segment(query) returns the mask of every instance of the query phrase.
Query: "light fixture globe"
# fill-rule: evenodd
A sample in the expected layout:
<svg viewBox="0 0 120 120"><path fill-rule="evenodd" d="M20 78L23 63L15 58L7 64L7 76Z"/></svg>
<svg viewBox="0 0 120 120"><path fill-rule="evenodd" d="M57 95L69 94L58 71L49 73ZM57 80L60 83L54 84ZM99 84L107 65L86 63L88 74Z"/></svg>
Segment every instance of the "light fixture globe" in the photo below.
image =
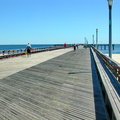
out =
<svg viewBox="0 0 120 120"><path fill-rule="evenodd" d="M113 2L113 0L108 0L108 5L111 6L112 6Z"/></svg>

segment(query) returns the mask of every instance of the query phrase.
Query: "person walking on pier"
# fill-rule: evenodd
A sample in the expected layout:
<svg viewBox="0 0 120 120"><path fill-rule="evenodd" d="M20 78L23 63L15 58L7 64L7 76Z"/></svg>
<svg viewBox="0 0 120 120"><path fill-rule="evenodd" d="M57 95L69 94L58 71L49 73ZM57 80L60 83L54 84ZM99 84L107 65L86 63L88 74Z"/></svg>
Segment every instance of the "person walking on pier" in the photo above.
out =
<svg viewBox="0 0 120 120"><path fill-rule="evenodd" d="M27 52L27 56L29 56L31 54L31 50L32 48L29 42L26 47Z"/></svg>
<svg viewBox="0 0 120 120"><path fill-rule="evenodd" d="M76 45L75 44L73 46L75 52L76 48Z"/></svg>
<svg viewBox="0 0 120 120"><path fill-rule="evenodd" d="M76 44L77 50L78 48L78 44Z"/></svg>
<svg viewBox="0 0 120 120"><path fill-rule="evenodd" d="M66 48L67 44L65 42L64 44L64 48Z"/></svg>

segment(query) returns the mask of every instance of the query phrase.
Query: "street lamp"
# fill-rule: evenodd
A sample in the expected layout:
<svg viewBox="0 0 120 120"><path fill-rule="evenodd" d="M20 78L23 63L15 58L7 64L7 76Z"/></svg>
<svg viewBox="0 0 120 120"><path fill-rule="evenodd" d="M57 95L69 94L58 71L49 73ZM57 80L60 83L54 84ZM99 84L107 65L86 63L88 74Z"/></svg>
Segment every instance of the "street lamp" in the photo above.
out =
<svg viewBox="0 0 120 120"><path fill-rule="evenodd" d="M112 58L112 8L113 0L108 0L109 14L109 57Z"/></svg>
<svg viewBox="0 0 120 120"><path fill-rule="evenodd" d="M94 35L92 35L93 41L93 48L94 46Z"/></svg>
<svg viewBox="0 0 120 120"><path fill-rule="evenodd" d="M96 49L98 49L98 29L96 29Z"/></svg>

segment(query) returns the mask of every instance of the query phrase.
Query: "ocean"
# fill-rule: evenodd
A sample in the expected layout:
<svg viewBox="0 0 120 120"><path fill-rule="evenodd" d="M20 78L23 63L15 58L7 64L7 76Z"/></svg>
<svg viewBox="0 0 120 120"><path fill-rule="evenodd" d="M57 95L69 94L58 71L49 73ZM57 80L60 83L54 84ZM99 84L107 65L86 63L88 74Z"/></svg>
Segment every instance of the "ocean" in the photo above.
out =
<svg viewBox="0 0 120 120"><path fill-rule="evenodd" d="M109 54L109 48L110 47L106 46L106 50L103 48L105 48L103 43L101 48L101 45L98 46L98 50L105 54ZM120 54L120 44L114 44L114 50L112 46L112 54Z"/></svg>
<svg viewBox="0 0 120 120"><path fill-rule="evenodd" d="M26 44L21 44L23 45L0 45L0 51L4 50L8 50L21 49L25 49L26 48ZM52 47L56 44L31 44L32 48L37 48L48 47ZM112 48L112 54L120 54L120 44L114 44L114 51ZM108 54L109 53L109 49L107 45L106 48L106 50L104 50L104 44L102 44L102 48L99 44L98 46L98 50L105 54Z"/></svg>
<svg viewBox="0 0 120 120"><path fill-rule="evenodd" d="M3 50L8 50L21 49L25 49L26 48L26 44L21 44L23 45L0 45L0 51ZM55 45L53 44L31 44L32 49L33 48L37 48L48 47L53 47Z"/></svg>

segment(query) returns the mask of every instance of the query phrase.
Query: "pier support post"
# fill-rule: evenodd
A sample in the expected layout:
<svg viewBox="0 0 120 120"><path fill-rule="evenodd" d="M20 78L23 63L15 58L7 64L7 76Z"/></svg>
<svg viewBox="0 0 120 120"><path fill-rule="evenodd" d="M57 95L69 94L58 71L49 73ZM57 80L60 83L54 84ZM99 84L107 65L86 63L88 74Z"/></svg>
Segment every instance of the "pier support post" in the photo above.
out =
<svg viewBox="0 0 120 120"><path fill-rule="evenodd" d="M114 45L112 45L113 47L113 51L114 49Z"/></svg>
<svg viewBox="0 0 120 120"><path fill-rule="evenodd" d="M104 50L106 50L106 45L104 45Z"/></svg>

